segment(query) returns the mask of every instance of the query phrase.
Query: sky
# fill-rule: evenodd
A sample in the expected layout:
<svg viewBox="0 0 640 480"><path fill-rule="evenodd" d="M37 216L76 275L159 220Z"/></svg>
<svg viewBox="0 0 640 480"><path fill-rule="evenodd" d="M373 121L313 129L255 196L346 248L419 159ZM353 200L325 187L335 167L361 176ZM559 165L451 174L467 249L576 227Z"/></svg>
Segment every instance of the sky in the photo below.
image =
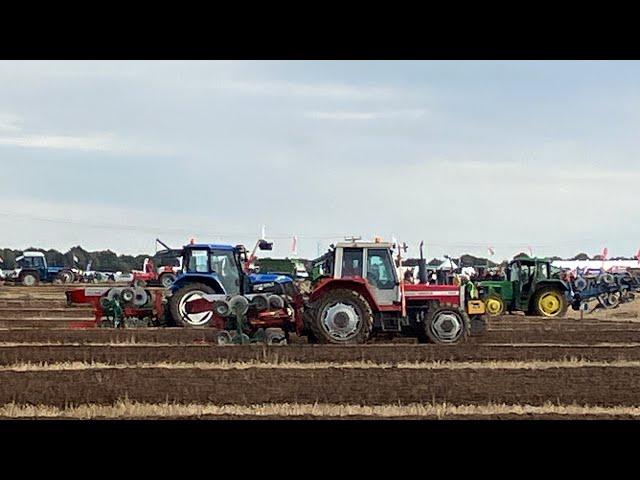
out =
<svg viewBox="0 0 640 480"><path fill-rule="evenodd" d="M346 236L394 238L409 245L408 255L417 255L417 244L424 239L427 258L466 253L487 257L490 245L499 261L531 248L534 255L570 256L583 251L593 255L607 247L610 256L634 256L640 245L640 202L636 201L640 172L637 155L640 150L640 62L623 61L0 61L0 247L23 249L32 246L64 250L79 244L89 250L110 249L118 253L153 253L156 236L175 247L195 241L254 245L264 224L267 238L274 241L274 256L292 256L292 237L297 235L297 256L312 258Z"/></svg>

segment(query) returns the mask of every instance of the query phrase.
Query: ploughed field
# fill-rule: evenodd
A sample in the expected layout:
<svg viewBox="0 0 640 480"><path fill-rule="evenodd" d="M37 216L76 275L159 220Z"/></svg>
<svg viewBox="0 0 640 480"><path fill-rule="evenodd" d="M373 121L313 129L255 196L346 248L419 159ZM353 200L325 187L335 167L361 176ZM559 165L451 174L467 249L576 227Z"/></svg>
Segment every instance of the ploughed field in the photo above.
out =
<svg viewBox="0 0 640 480"><path fill-rule="evenodd" d="M36 287L0 287L0 417L5 418L267 418L408 418L482 418L640 418L640 323L628 314L625 320L591 314L579 319L548 320L514 315L491 320L485 335L453 346L421 345L381 337L364 346L309 345L294 336L289 346L216 346L213 329L123 329L69 328L93 320L90 308L65 306L64 286Z"/></svg>

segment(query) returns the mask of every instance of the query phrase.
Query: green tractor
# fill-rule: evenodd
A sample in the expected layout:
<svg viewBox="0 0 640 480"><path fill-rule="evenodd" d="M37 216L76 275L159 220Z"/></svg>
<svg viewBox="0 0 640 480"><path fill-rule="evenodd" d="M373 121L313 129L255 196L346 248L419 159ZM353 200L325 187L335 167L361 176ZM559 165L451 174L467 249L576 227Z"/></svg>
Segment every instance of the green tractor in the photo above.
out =
<svg viewBox="0 0 640 480"><path fill-rule="evenodd" d="M558 277L557 272L552 271L551 260L543 258L533 258L526 256L518 256L508 264L505 280L491 280L481 281L477 284L481 300L485 302L487 314L491 316L499 316L506 312L523 311L525 314L553 318L564 317L570 303L569 298L570 286Z"/></svg>

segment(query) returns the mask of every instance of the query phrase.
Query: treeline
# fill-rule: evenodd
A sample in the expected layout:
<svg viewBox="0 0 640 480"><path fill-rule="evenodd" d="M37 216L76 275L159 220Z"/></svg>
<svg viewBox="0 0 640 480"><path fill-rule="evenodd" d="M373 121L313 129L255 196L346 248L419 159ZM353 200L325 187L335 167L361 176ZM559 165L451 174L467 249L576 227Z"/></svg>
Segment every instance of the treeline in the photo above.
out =
<svg viewBox="0 0 640 480"><path fill-rule="evenodd" d="M65 253L60 252L54 249L29 248L25 250L44 252L48 265L55 266L78 267L84 270L90 260L91 262L91 270L113 272L120 271L128 273L132 270L141 270L143 265L144 259L151 256L142 254L134 256L130 255L118 255L114 252L109 250L97 251L90 252L85 250L80 246L75 246ZM0 265L2 269L11 269L15 268L15 259L21 255L24 250L4 249L0 249L0 257L4 260ZM74 260L74 255L77 260Z"/></svg>

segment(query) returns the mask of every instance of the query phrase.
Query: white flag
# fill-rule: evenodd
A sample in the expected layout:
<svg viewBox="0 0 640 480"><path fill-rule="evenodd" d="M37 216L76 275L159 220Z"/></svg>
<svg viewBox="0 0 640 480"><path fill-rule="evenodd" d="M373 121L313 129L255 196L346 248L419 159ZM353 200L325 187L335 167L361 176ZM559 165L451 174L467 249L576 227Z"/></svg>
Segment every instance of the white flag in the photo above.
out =
<svg viewBox="0 0 640 480"><path fill-rule="evenodd" d="M266 240L266 225L262 225L261 234L261 239Z"/></svg>

